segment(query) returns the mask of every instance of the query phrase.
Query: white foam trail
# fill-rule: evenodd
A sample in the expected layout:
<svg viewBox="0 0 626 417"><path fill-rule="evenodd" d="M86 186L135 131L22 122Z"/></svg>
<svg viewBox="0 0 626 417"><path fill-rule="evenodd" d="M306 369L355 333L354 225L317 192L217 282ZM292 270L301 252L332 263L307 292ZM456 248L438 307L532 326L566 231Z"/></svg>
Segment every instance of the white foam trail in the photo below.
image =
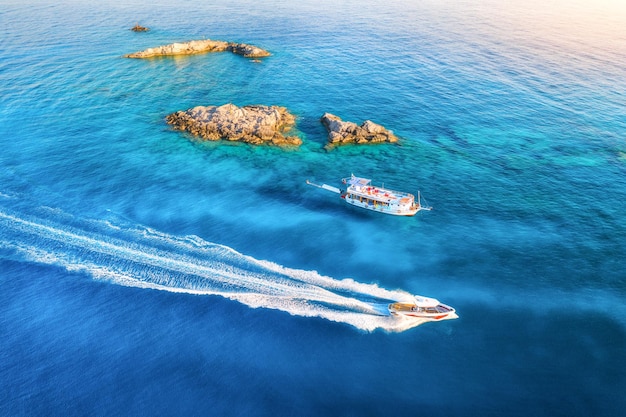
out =
<svg viewBox="0 0 626 417"><path fill-rule="evenodd" d="M267 308L281 310L297 316L317 317L348 324L363 330L372 331L379 328L389 331L401 331L423 324L424 320L409 319L390 316L386 308L387 301L403 299L411 295L401 291L390 291L371 284L360 283L351 279L338 280L309 271L288 268L268 261L262 261L239 253L229 247L205 241L196 236L174 236L144 227L122 225L112 222L78 219L56 209L47 209L45 215L33 216L0 211L0 247L11 251L22 259L38 263L61 266L67 270L86 273L95 279L106 280L121 285L193 294L216 295L235 300L254 308Z"/></svg>

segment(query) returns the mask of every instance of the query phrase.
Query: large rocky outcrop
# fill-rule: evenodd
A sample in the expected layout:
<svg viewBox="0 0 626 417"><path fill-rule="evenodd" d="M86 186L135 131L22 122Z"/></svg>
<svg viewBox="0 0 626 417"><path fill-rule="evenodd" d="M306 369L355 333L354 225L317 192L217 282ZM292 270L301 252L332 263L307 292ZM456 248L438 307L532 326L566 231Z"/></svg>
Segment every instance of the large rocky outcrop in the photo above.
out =
<svg viewBox="0 0 626 417"><path fill-rule="evenodd" d="M281 146L299 146L302 142L298 136L285 136L284 133L288 132L295 124L295 117L283 107L274 106L251 105L240 107L230 103L220 106L200 106L184 111L178 111L167 116L166 121L176 129L186 131L205 140L217 140L224 139L232 141L240 141L252 144L269 144Z"/></svg>
<svg viewBox="0 0 626 417"><path fill-rule="evenodd" d="M368 120L359 126L355 123L351 122L344 122L338 117L329 113L325 113L321 118L321 121L328 131L328 142L327 147L344 144L364 144L388 142L397 142L398 138L389 130L380 125Z"/></svg>
<svg viewBox="0 0 626 417"><path fill-rule="evenodd" d="M257 58L269 56L269 52L256 46L243 43L238 43L214 40L206 39L208 40L194 40L183 43L175 43L148 49L123 56L127 58L148 58L160 56L187 55L203 53L229 51L250 58Z"/></svg>

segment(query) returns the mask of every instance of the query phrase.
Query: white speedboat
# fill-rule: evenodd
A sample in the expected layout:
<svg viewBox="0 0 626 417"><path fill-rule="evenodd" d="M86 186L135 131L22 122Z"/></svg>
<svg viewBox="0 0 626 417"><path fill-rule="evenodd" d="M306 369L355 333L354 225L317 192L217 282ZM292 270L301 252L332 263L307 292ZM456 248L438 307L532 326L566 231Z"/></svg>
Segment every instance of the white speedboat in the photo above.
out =
<svg viewBox="0 0 626 417"><path fill-rule="evenodd" d="M389 312L393 315L420 318L434 320L441 320L458 318L455 309L447 305L440 303L437 299L421 296L414 296L412 300L395 302L388 305Z"/></svg>
<svg viewBox="0 0 626 417"><path fill-rule="evenodd" d="M432 210L431 206L423 206L421 203L421 195L418 190L418 198L416 202L414 195L409 193L391 190L383 187L379 187L371 185L371 180L352 175L351 177L342 179L342 182L348 186L343 190L326 184L318 185L307 180L307 184L339 194L346 203L362 208L387 214L403 216L412 216L422 210Z"/></svg>

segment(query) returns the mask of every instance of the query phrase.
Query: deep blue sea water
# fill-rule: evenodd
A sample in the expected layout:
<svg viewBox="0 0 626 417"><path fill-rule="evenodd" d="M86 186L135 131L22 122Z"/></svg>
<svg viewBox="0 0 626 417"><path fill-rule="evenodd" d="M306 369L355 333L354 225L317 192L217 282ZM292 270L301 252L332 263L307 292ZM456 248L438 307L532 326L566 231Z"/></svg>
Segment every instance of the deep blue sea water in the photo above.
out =
<svg viewBox="0 0 626 417"><path fill-rule="evenodd" d="M157 0L150 2L0 0L0 415L391 416L618 416L626 407L626 7L621 1L361 0L300 2L247 0L204 2ZM172 111L224 103L282 105L296 115L303 146L290 150L225 143L202 143L169 128L163 118ZM336 185L352 173L403 191L421 192L435 209L410 218L386 216L345 205L337 196L306 185L306 179ZM124 59L122 55L162 44L205 38L252 43L273 53L260 63L227 53L146 60ZM368 118L396 132L401 144L324 149L326 133L318 119L325 111L359 124ZM457 320L423 323L376 315L375 306L408 293L432 296L458 309ZM151 28L146 34L129 31L136 22Z"/></svg>

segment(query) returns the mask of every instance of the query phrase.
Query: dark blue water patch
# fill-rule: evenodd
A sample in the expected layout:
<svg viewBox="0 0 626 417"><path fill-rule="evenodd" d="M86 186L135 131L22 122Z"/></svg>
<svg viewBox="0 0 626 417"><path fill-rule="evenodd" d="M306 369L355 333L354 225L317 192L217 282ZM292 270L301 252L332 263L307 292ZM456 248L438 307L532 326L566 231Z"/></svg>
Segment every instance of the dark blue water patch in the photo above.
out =
<svg viewBox="0 0 626 417"><path fill-rule="evenodd" d="M488 397L493 399L487 403L481 400L476 400L476 406L482 409L483 405L488 404L497 409L506 409L515 416L531 410L541 415L552 414L564 404L568 404L559 415L584 415L591 412L609 416L617 411L623 402L612 385L623 383L622 372L611 365L624 342L624 330L615 325L609 316L602 313L579 314L569 309L556 310L550 315L536 314L530 301L525 311L508 311L505 305L495 316L488 311L476 307L469 309L463 319L466 324L481 322L482 329L474 335L467 336L474 341L475 350L455 357L455 361L462 360L465 364L457 364L457 369L465 369L472 375L471 367L481 367L484 373L482 381L465 381L466 396L477 398ZM459 333L474 332L465 326ZM483 356L483 352L493 352L487 357ZM568 388L563 392L564 386L556 387L564 383ZM484 411L490 413L490 406Z"/></svg>
<svg viewBox="0 0 626 417"><path fill-rule="evenodd" d="M231 412L244 415L254 405L254 413L269 414L278 412L284 405L310 401L293 392L294 385L308 390L317 388L318 359L327 355L328 343L313 345L314 335L301 339L293 326L309 332L318 332L327 326L291 318L283 313L261 312L213 297L200 297L118 287L81 280L80 276L64 277L53 268L29 269L28 274L33 273L54 281L54 290L38 295L32 294L41 285L22 274L26 271L17 264L3 261L3 270L8 271L14 285L5 291L5 301L6 334L12 337L3 338L4 351L9 353L4 381L12 381L12 389L4 390L8 400L2 405L9 414L95 414L183 412L194 410ZM353 332L339 325L336 346L341 348ZM38 386L25 398L18 398L27 386ZM263 392L253 388L259 385L267 385ZM338 407L338 399L329 401L332 407ZM73 401L69 411L66 401L69 397ZM328 402L325 395L318 401ZM267 319L274 323L267 327ZM60 385L55 381L67 381Z"/></svg>
<svg viewBox="0 0 626 417"><path fill-rule="evenodd" d="M619 363L618 351L623 350L624 330L601 314L582 315L564 311L545 316L530 309L522 313L498 305L487 308L465 305L461 329L450 324L425 326L418 332L390 335L384 333L362 334L346 327L321 320L297 318L278 312L253 310L227 300L113 286L62 275L56 269L3 261L4 281L4 351L9 353L3 373L13 384L4 391L10 402L2 401L6 412L17 415L44 412L58 414L68 413L65 399L72 398L72 414L95 414L180 412L220 410L236 414L284 414L304 406L303 415L359 413L364 415L397 412L412 413L417 409L465 415L473 413L521 415L530 411L539 415L569 403L563 414L584 415L590 410L604 416L618 411L624 400L615 394L623 380L620 369L609 364ZM398 390L397 383L399 377L407 384L421 387L417 390ZM48 290L42 293L33 275L49 281ZM13 396L36 384L28 399ZM55 381L74 381L59 386ZM264 384L263 392L252 388Z"/></svg>

